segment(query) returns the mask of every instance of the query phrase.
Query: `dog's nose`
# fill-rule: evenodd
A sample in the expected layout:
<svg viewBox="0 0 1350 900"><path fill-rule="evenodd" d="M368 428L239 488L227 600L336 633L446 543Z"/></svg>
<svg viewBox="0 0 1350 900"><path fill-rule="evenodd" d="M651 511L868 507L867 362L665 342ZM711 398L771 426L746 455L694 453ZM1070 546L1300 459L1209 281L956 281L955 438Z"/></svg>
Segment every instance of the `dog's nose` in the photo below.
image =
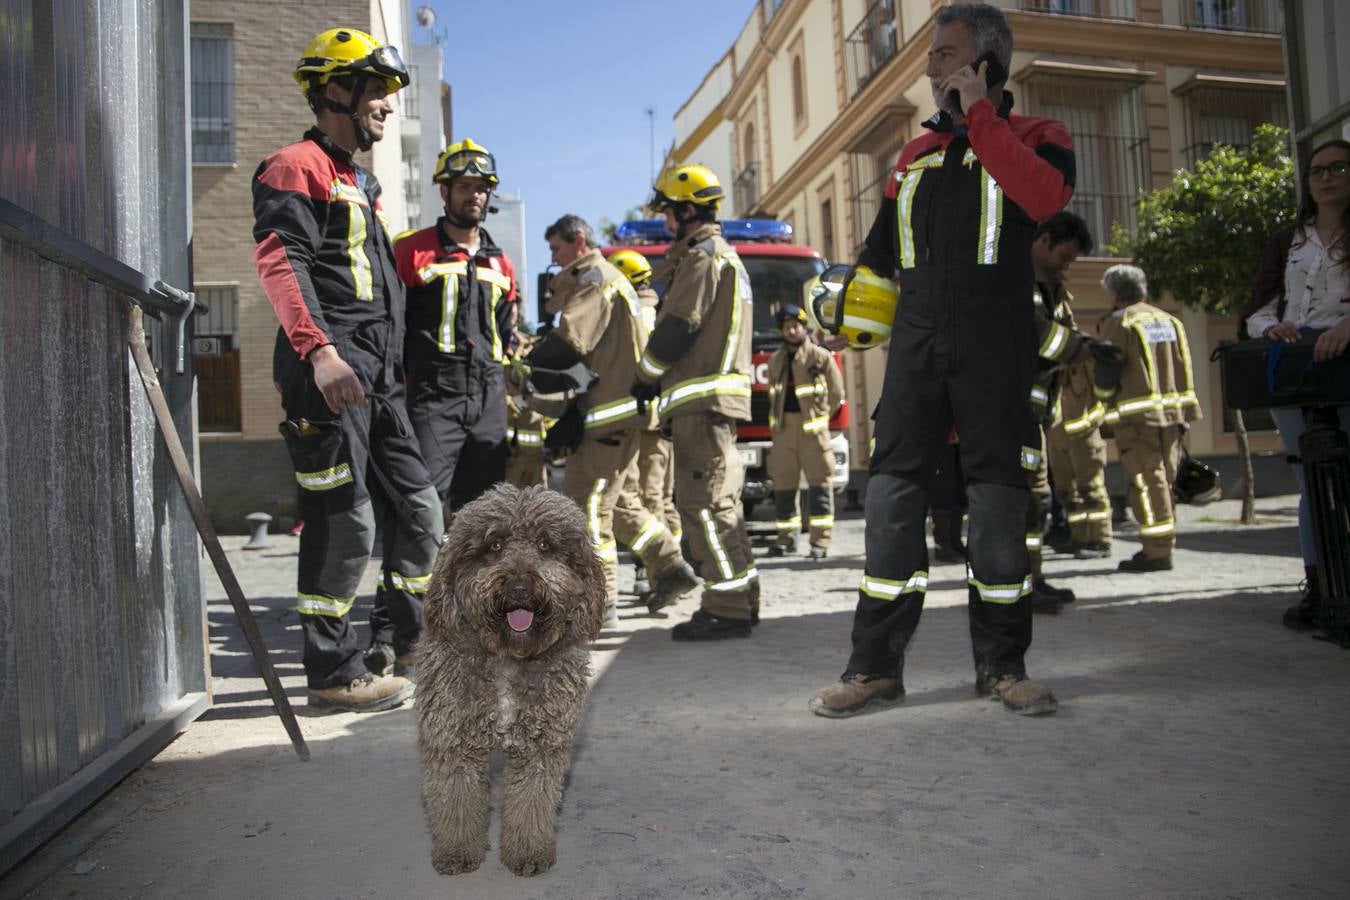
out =
<svg viewBox="0 0 1350 900"><path fill-rule="evenodd" d="M519 578L515 578L508 582L504 589L504 594L509 598L522 600L528 597L531 593L529 581Z"/></svg>

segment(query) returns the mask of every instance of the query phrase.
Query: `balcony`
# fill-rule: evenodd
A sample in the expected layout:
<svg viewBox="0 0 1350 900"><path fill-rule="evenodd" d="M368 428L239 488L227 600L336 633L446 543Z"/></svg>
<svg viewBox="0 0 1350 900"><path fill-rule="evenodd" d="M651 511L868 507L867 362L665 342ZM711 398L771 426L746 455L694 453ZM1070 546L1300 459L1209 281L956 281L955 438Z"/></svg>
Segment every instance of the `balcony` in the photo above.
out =
<svg viewBox="0 0 1350 900"><path fill-rule="evenodd" d="M862 19L845 40L846 81L849 99L853 98L881 67L888 60L897 53L897 33L898 27L892 0L877 0L868 9Z"/></svg>
<svg viewBox="0 0 1350 900"><path fill-rule="evenodd" d="M1078 16L1092 18L1100 18L1132 21L1136 19L1136 7L1135 0L1019 0L1019 8L1027 11Z"/></svg>
<svg viewBox="0 0 1350 900"><path fill-rule="evenodd" d="M1185 24L1192 28L1277 34L1282 31L1282 7L1279 0L1182 0L1182 12Z"/></svg>
<svg viewBox="0 0 1350 900"><path fill-rule="evenodd" d="M758 201L760 195L757 163L752 162L735 178L733 186L733 195L737 214L743 216L748 215L754 208Z"/></svg>

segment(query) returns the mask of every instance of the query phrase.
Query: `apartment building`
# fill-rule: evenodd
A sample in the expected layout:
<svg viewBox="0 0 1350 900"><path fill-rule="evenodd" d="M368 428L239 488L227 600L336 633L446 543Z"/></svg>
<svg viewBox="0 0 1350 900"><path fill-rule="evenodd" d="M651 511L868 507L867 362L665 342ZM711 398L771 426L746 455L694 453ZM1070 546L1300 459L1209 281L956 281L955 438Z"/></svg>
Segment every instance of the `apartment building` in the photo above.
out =
<svg viewBox="0 0 1350 900"><path fill-rule="evenodd" d="M295 484L289 460L277 429L283 413L272 379L272 355L278 320L260 288L253 262L251 179L262 158L299 137L312 125L313 116L291 74L301 51L317 32L340 25L356 27L400 48L414 81L394 98L396 114L387 123L384 139L357 159L381 181L385 213L394 232L434 222L441 204L429 177L449 127L449 87L443 84L440 47L425 28L413 29L408 0L330 0L323 2L270 3L257 0L194 0L191 7L190 44L194 288L208 310L195 319L194 363L197 376L203 490L219 530L241 532L247 512L262 511L280 518L295 515Z"/></svg>
<svg viewBox="0 0 1350 900"><path fill-rule="evenodd" d="M876 214L884 181L904 144L934 111L924 68L938 2L922 0L760 0L734 43L675 117L676 139L666 165L704 161L729 183L734 215L766 215L793 223L798 241L814 246L831 259L851 260ZM1078 177L1071 208L1085 218L1102 247L1113 225L1132 230L1138 192L1162 186L1219 142L1244 146L1258 123L1289 124L1281 30L1285 10L1279 0L995 0L1007 13L1016 45L1008 87L1020 112L1060 118L1074 135ZM1179 308L1169 297L1166 305L1183 316L1193 347L1197 385L1207 416L1191 433L1191 451L1211 457L1236 453L1222 408L1217 367L1206 362L1216 341L1233 336L1234 322ZM1080 260L1069 279L1080 322L1090 328L1107 309L1099 277L1116 260L1099 256ZM883 353L848 354L847 375L856 409L871 409L884 362ZM871 421L854 415L850 444L865 453ZM1253 434L1256 451L1277 449L1274 432Z"/></svg>

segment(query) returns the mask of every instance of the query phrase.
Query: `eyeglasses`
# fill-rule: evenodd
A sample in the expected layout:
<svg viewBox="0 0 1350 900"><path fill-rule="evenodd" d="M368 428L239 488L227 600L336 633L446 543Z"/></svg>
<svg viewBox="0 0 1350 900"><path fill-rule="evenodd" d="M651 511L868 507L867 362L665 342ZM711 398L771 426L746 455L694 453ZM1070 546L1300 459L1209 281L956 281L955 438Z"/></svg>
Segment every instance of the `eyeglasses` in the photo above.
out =
<svg viewBox="0 0 1350 900"><path fill-rule="evenodd" d="M1308 175L1310 180L1318 178L1324 174L1328 174L1334 177L1344 177L1350 169L1350 162L1344 161L1337 161L1324 166L1320 165L1313 165L1308 168Z"/></svg>

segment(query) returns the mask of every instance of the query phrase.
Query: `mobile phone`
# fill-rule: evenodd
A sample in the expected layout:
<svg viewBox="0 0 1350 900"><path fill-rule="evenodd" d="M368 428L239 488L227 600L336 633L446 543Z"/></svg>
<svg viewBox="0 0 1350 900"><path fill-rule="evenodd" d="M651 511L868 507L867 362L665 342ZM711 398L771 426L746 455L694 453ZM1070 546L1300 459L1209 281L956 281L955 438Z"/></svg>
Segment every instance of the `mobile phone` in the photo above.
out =
<svg viewBox="0 0 1350 900"><path fill-rule="evenodd" d="M1008 74L998 60L993 51L988 51L971 63L972 70L978 73L981 63L987 63L986 76L986 84L989 89L1006 80ZM957 113L964 114L959 91L951 90L948 95L949 107Z"/></svg>

